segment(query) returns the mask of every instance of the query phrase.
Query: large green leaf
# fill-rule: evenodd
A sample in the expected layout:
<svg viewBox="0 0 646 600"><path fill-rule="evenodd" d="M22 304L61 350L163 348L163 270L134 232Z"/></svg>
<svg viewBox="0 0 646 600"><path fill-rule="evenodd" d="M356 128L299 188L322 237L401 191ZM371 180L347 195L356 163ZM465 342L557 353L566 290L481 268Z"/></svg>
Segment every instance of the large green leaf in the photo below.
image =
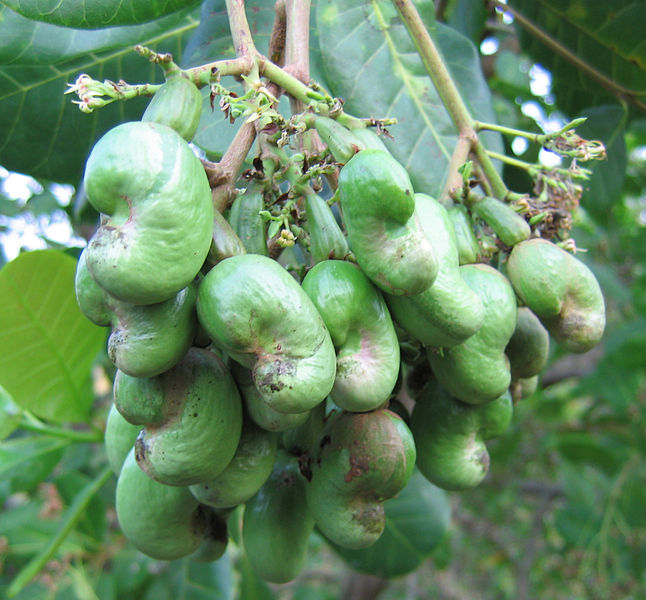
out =
<svg viewBox="0 0 646 600"><path fill-rule="evenodd" d="M444 536L449 526L451 510L447 494L427 481L419 471L415 471L408 484L396 498L386 501L384 505L386 518L385 530L376 543L366 549L354 550L332 546L354 569L382 577L395 577L415 570L423 560L428 557Z"/></svg>
<svg viewBox="0 0 646 600"><path fill-rule="evenodd" d="M200 0L103 0L99 2L94 0L22 0L1 0L1 2L22 15L26 18L67 27L95 29L112 26L144 23L190 6L198 4Z"/></svg>
<svg viewBox="0 0 646 600"><path fill-rule="evenodd" d="M582 108L613 101L613 96L621 96L625 91L633 93L641 98L642 103L646 103L646 46L643 42L646 17L646 4L640 0L614 0L610 3L597 0L509 0L508 4L550 37L571 56L582 64L576 65L545 44L532 33L523 28L521 38L522 45L533 57L552 73L553 88L559 107L571 116L576 116ZM616 84L614 92L608 90L594 74L602 76Z"/></svg>
<svg viewBox="0 0 646 600"><path fill-rule="evenodd" d="M345 109L353 115L372 118L395 117L399 123L390 130L396 141L385 140L391 152L408 170L416 191L436 196L442 189L447 173L447 168L457 140L457 131L425 70L406 29L400 21L391 3L380 0L333 1L317 3L317 22L320 47L331 91L345 100ZM482 75L477 51L470 41L453 29L433 21L434 4L429 0L417 2L419 11L441 51L458 88L473 116L484 121L494 121L489 89ZM483 135L483 142L491 149L502 151L499 135Z"/></svg>
<svg viewBox="0 0 646 600"><path fill-rule="evenodd" d="M70 96L63 96L67 83L73 83L79 74L87 73L95 79L125 80L131 83L157 82L164 79L161 70L133 52L132 47L138 43L172 54L180 60L183 46L198 23L195 11L183 11L144 25L93 31L82 31L31 21L4 7L0 7L0 163L7 169L54 181L77 183L82 173L84 163L94 141L103 133L121 121L139 119L148 101L144 98L112 104L89 115L80 112Z"/></svg>
<svg viewBox="0 0 646 600"><path fill-rule="evenodd" d="M0 275L0 383L11 395L17 404L43 418L58 422L85 420L93 400L91 381L91 365L105 341L105 331L87 321L78 308L74 293L75 260L62 252L51 250L41 250L22 254L2 268Z"/></svg>
<svg viewBox="0 0 646 600"><path fill-rule="evenodd" d="M58 438L40 437L29 437L4 441L0 446L0 480L6 480L23 471L29 471L33 463L48 462L47 456L54 455L57 463L60 458L62 449L69 444L68 440Z"/></svg>

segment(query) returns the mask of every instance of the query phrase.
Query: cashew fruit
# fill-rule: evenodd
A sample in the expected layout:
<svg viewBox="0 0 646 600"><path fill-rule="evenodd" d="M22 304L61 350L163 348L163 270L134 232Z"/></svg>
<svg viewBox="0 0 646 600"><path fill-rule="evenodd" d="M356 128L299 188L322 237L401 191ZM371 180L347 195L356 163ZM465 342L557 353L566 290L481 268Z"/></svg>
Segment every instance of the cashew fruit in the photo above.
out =
<svg viewBox="0 0 646 600"><path fill-rule="evenodd" d="M288 414L279 412L270 406L261 396L254 383L251 371L237 363L233 363L231 369L237 384L249 418L263 429L272 432L282 432L297 427L305 422L308 418L310 411Z"/></svg>
<svg viewBox="0 0 646 600"><path fill-rule="evenodd" d="M199 483L213 479L223 472L233 457L241 435L242 419L242 404L234 381L225 365L214 353L193 347L181 362L170 370L152 379L134 378L121 373L115 386L115 403L126 419L148 411L153 418L140 423L145 425L135 443L136 458L139 465L151 478L168 485L185 486ZM152 405L147 402L151 395L155 399Z"/></svg>
<svg viewBox="0 0 646 600"><path fill-rule="evenodd" d="M396 295L414 295L422 292L432 284L437 274L438 264L429 241L423 233L415 208L412 185L405 168L388 153L378 150L367 149L355 154L340 171L338 188L343 217L351 249L362 269L371 280L385 292Z"/></svg>
<svg viewBox="0 0 646 600"><path fill-rule="evenodd" d="M364 148L363 144L355 137L354 132L349 130L333 118L317 115L313 117L315 127L321 139L327 146L335 161L341 164L347 163L356 153Z"/></svg>
<svg viewBox="0 0 646 600"><path fill-rule="evenodd" d="M379 538L385 526L383 502L400 492L411 477L415 464L416 449L411 432L400 417L386 408L366 413L341 413L329 420L322 433L316 452L311 461L310 479L306 488L307 504L319 530L332 542L345 548L361 548L369 546Z"/></svg>
<svg viewBox="0 0 646 600"><path fill-rule="evenodd" d="M138 466L132 449L125 460L118 478L116 489L116 512L122 532L135 547L148 556L160 560L171 560L187 556L196 551L203 541L208 522L210 510L205 510L192 495L187 487L170 486L157 482L146 475Z"/></svg>
<svg viewBox="0 0 646 600"><path fill-rule="evenodd" d="M235 198L231 207L228 219L233 229L239 237L248 253L268 256L266 237L266 225L260 214L265 207L262 189L254 184L250 184L245 192Z"/></svg>
<svg viewBox="0 0 646 600"><path fill-rule="evenodd" d="M110 130L96 143L86 163L84 185L89 202L103 215L100 227L88 244L86 256L88 269L98 284L117 299L134 304L154 304L170 299L191 282L200 269L210 247L213 221L213 210L209 183L201 163L181 136L165 125L147 122L126 122Z"/></svg>
<svg viewBox="0 0 646 600"><path fill-rule="evenodd" d="M424 476L432 483L446 490L463 490L477 486L485 476L488 470L490 461L485 442L505 431L511 423L513 409L510 395L507 391L492 401L478 405L469 405L454 398L440 385L434 382L427 386L422 396L416 403L412 413L410 426L414 437L417 449L417 466Z"/></svg>
<svg viewBox="0 0 646 600"><path fill-rule="evenodd" d="M329 331L337 353L335 382L331 392L332 398L338 406L348 411L361 412L372 410L386 403L395 385L399 371L400 356L398 339L387 306L381 294L357 266L343 261L329 260L316 264L303 279L302 287L314 304Z"/></svg>
<svg viewBox="0 0 646 600"><path fill-rule="evenodd" d="M154 95L141 118L145 122L151 122L163 124L171 128L187 141L191 141L197 131L202 111L202 96L196 85L181 73L172 73Z"/></svg>
<svg viewBox="0 0 646 600"><path fill-rule="evenodd" d="M291 454L300 457L307 456L311 456L312 452L319 440L327 418L326 412L327 412L326 402L322 402L311 410L306 421L297 427L282 432L280 439L281 447Z"/></svg>
<svg viewBox="0 0 646 600"><path fill-rule="evenodd" d="M183 357L191 345L197 329L197 319L195 307L197 296L197 286L192 283L177 293L170 299L157 304L140 306L123 302L113 297L97 284L89 272L86 262L86 249L79 258L75 279L75 287L77 302L82 313L91 321L98 325L112 327L108 342L108 356L118 369L134 377L152 377L169 369Z"/></svg>
<svg viewBox="0 0 646 600"><path fill-rule="evenodd" d="M549 334L535 314L528 307L518 307L516 328L506 347L505 352L510 362L512 380L523 378L530 378L541 372L545 366L549 353Z"/></svg>
<svg viewBox="0 0 646 600"><path fill-rule="evenodd" d="M242 538L246 554L254 570L265 580L274 583L283 583L293 580L304 568L307 552L307 542L314 526L314 522L308 511L305 496L305 481L300 473L297 459L282 451L278 451L271 475L255 496L246 503L243 519Z"/></svg>
<svg viewBox="0 0 646 600"><path fill-rule="evenodd" d="M470 217L465 206L461 205L455 205L447 209L448 214L453 226L460 265L476 263L480 252L480 248L472 226Z"/></svg>
<svg viewBox="0 0 646 600"><path fill-rule="evenodd" d="M305 207L307 218L306 228L309 234L310 242L309 248L312 258L315 263L330 259L343 259L349 252L347 241L337 222L331 209L325 200L315 193L310 193L305 196Z"/></svg>
<svg viewBox="0 0 646 600"><path fill-rule="evenodd" d="M243 421L242 433L234 456L222 473L214 479L190 486L191 493L202 503L217 509L231 508L244 503L254 496L270 475L274 462L277 446L277 436L260 428L251 420L247 418Z"/></svg>
<svg viewBox="0 0 646 600"><path fill-rule="evenodd" d="M455 346L470 337L481 327L484 320L484 309L478 296L467 284L461 276L456 238L452 224L446 210L438 201L424 194L415 194L416 210L418 214L425 234L431 243L439 264L438 274L432 286L420 294L413 296L395 296L387 295L386 299L394 319L410 336L427 346L446 347Z"/></svg>
<svg viewBox="0 0 646 600"><path fill-rule="evenodd" d="M226 259L216 265L203 279L198 290L198 317L215 344L241 364L251 369L254 382L262 398L275 410L286 413L306 412L325 398L333 386L336 369L336 357L333 344L323 321L310 299L287 271L275 261L263 256L247 254Z"/></svg>
<svg viewBox="0 0 646 600"><path fill-rule="evenodd" d="M114 404L112 404L107 417L104 435L104 443L108 462L114 473L118 476L124 461L126 457L132 448L138 435L141 430L141 426L134 425L128 422L119 412Z"/></svg>
<svg viewBox="0 0 646 600"><path fill-rule="evenodd" d="M471 206L472 212L489 225L494 232L503 243L508 246L512 246L530 237L531 231L529 224L522 216L517 213L508 205L495 198L489 196L485 196Z"/></svg>
<svg viewBox="0 0 646 600"><path fill-rule="evenodd" d="M605 305L602 293L597 281L591 270L582 262L553 243L543 239L532 239L516 245L510 254L507 264L507 272L514 289L523 302L533 311L554 338L568 350L577 353L587 352L600 342L605 326Z"/></svg>
<svg viewBox="0 0 646 600"><path fill-rule="evenodd" d="M520 378L513 380L510 386L510 392L513 401L516 402L529 397L534 394L538 387L538 375L526 378Z"/></svg>
<svg viewBox="0 0 646 600"><path fill-rule="evenodd" d="M210 269L223 259L246 253L246 249L242 241L226 219L217 209L214 213L214 218L211 245L202 269L203 273L207 273Z"/></svg>
<svg viewBox="0 0 646 600"><path fill-rule="evenodd" d="M228 543L228 529L226 520L224 515L203 505L199 507L203 512L205 516L205 520L204 537L199 547L189 557L190 561L205 562L212 562L217 560L223 556L226 550Z"/></svg>
<svg viewBox="0 0 646 600"><path fill-rule="evenodd" d="M429 349L428 356L433 372L441 384L456 398L469 404L479 404L491 401L503 394L510 384L511 379L509 362L504 352L507 344L515 329L517 314L516 297L510 284L502 274L491 266L480 264L464 265L460 272L471 289L479 296L484 308L484 321L482 326L476 333L460 344L443 350Z"/></svg>

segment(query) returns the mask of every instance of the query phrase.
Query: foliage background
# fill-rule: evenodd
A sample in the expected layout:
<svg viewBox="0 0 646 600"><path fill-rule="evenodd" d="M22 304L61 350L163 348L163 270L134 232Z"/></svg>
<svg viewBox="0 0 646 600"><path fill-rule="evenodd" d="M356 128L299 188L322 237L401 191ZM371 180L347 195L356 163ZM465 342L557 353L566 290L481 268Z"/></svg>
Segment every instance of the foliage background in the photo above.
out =
<svg viewBox="0 0 646 600"><path fill-rule="evenodd" d="M313 535L307 571L291 585L269 587L258 580L235 543L214 566L150 561L132 549L119 533L113 510L114 478L88 499L87 491L101 479L105 463L100 438L110 400L109 367L101 354L106 333L88 324L75 309L72 291L74 258L97 221L78 186L85 158L97 137L119 121L140 118L145 99L116 104L84 116L61 92L83 71L100 80L159 81L161 74L130 50L136 42L173 53L184 67L233 55L223 1L162 2L163 12L145 13L144 2L123 3L132 10L107 15L87 10L87 22L78 22L79 7L99 4L62 1L70 12L44 12L38 2L17 0L0 2L0 157L5 185L14 171L37 179L20 201L6 190L0 197L3 240L15 239L16 226L29 224L37 234L20 256L0 269L0 409L0 595L6 593L14 577L66 526L66 519L84 499L87 505L39 576L22 590L17 598L336 598L340 597L421 598L642 598L646 593L646 474L644 425L646 412L646 54L639 25L646 22L646 2L634 0L599 3L592 0L509 0L505 14L475 0L420 0L417 5L469 105L478 118L533 131L577 117L590 117L579 133L590 139L601 139L608 148L608 160L597 165L583 195L574 236L602 286L608 307L608 327L601 347L576 358L555 347L538 393L518 406L511 430L490 444L493 468L484 483L476 490L448 495L436 490L403 510L440 532L452 506L449 534L426 547L412 546L412 573L389 580L355 574L321 538ZM391 150L410 169L416 188L436 195L443 185L456 134L389 1L334 1L313 3L311 76L345 101L348 112L361 116L397 116ZM206 111L196 143L210 158L220 156L234 134L225 119ZM260 51L265 50L273 17L273 1L247 1L249 21ZM491 135L486 144L533 163L539 158L537 148ZM531 184L522 170L504 168L505 181L518 192ZM59 222L69 223L76 237L56 242L47 233ZM542 73L549 73L550 89L536 90ZM369 571L383 573L383 561L367 561ZM73 196L61 195L60 183L74 185ZM29 252L35 245L57 251Z"/></svg>

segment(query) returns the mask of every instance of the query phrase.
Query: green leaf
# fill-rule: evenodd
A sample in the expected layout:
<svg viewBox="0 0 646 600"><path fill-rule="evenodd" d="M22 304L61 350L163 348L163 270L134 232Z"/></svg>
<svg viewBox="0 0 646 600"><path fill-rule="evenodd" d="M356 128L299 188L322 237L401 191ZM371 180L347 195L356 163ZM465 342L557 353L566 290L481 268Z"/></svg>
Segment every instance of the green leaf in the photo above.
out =
<svg viewBox="0 0 646 600"><path fill-rule="evenodd" d="M99 2L91 0L49 0L45 2L41 0L1 0L5 5L29 19L68 27L93 29L121 25L129 25L144 23L199 3L199 0L103 0Z"/></svg>
<svg viewBox="0 0 646 600"><path fill-rule="evenodd" d="M82 113L65 92L68 83L73 83L82 72L98 80L109 79L115 81L125 79L130 83L160 82L164 79L160 69L132 51L133 44L140 43L159 51L171 52L179 61L183 46L198 23L194 11L183 11L145 25L93 31L82 31L31 21L0 5L0 163L7 169L58 182L78 183L87 155L98 137L120 122L139 119L149 101L145 97L125 102L115 102L89 115Z"/></svg>
<svg viewBox="0 0 646 600"><path fill-rule="evenodd" d="M40 417L57 422L84 420L93 401L91 382L91 365L105 342L105 331L89 322L82 314L77 306L74 291L74 282L76 263L70 256L56 250L41 250L22 254L0 270L0 297L4 298L0 310L0 382L12 396L16 404Z"/></svg>
<svg viewBox="0 0 646 600"><path fill-rule="evenodd" d="M406 29L400 21L390 2L354 0L318 2L317 14L320 48L329 84L333 94L345 99L345 109L354 116L378 118L395 117L399 122L389 130L396 141L384 140L390 151L408 170L415 190L435 196L439 195L447 175L448 165L457 140L457 131L425 70ZM470 41L448 26L433 23L434 5L430 0L424 0L416 4L442 54L460 92L474 118L490 122L494 120L490 91L481 73L478 53ZM484 145L493 150L502 151L500 135L482 135Z"/></svg>
<svg viewBox="0 0 646 600"><path fill-rule="evenodd" d="M585 190L581 200L582 205L600 224L606 224L610 207L621 199L627 166L627 156L624 132L627 116L625 108L617 105L606 105L583 110L580 115L588 118L584 124L577 128L577 133L586 139L593 140L600 140L606 145L607 155L607 160L586 163L585 167L593 169L593 173L590 179L584 183Z"/></svg>
<svg viewBox="0 0 646 600"><path fill-rule="evenodd" d="M50 471L60 459L62 449L69 444L69 440L43 437L28 437L4 441L0 446L0 480L6 480L23 471L28 471L35 465L50 462L49 457L53 456L56 462L51 465Z"/></svg>
<svg viewBox="0 0 646 600"><path fill-rule="evenodd" d="M101 542L106 530L106 508L105 504L97 494L89 502L86 509L80 518L77 527L98 542ZM91 481L90 477L79 472L69 470L64 472L53 481L64 502L67 505L71 504L78 491L82 489Z"/></svg>
<svg viewBox="0 0 646 600"><path fill-rule="evenodd" d="M486 3L474 2L471 0L450 0L449 5L447 23L462 34L472 40L475 44L479 44L482 38L482 33L485 27L487 15L487 8Z"/></svg>
<svg viewBox="0 0 646 600"><path fill-rule="evenodd" d="M646 4L638 0L614 0L610 2L600 2L596 0L510 0L509 5L549 36L563 49L586 67L576 66L523 27L520 38L523 48L538 62L552 73L552 90L556 96L558 106L571 117L575 117L585 107L616 101L617 91L633 93L640 97L642 104L646 99L646 48L643 43L643 27L646 20ZM598 77L602 77L615 86L615 92L610 92Z"/></svg>
<svg viewBox="0 0 646 600"><path fill-rule="evenodd" d="M12 432L16 430L21 418L20 410L9 393L0 385L0 441L6 439Z"/></svg>
<svg viewBox="0 0 646 600"><path fill-rule="evenodd" d="M386 525L383 533L376 543L366 549L354 550L332 546L350 566L359 571L382 577L396 577L410 572L417 568L422 561L429 556L445 535L450 521L450 506L447 494L427 481L419 472L415 471L408 484L397 497L385 502Z"/></svg>

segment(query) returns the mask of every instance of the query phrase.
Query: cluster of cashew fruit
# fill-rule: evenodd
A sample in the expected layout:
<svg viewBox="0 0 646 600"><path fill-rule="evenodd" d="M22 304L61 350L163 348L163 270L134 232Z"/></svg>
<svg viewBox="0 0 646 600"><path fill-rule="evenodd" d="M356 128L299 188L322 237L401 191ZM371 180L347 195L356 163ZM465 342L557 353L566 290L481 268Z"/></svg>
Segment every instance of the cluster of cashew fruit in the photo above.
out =
<svg viewBox="0 0 646 600"><path fill-rule="evenodd" d="M604 303L598 284L586 265L550 241L535 237L528 223L498 200L488 199L468 213L461 206L448 209L430 196L414 192L408 174L370 130L347 130L334 120L315 116L308 121L328 146L318 160L338 170L337 215L311 185L302 183L279 196L293 203L284 220L291 216L302 268L289 271L278 253L270 257L266 215L280 203L267 192L289 182L271 181L279 173L256 172L225 214L215 211L205 168L188 145L200 117L199 92L189 80L175 73L155 96L141 121L121 124L99 139L87 162L84 183L89 202L102 214L100 226L79 260L75 289L82 312L96 324L112 327L107 350L117 369L106 433L107 457L117 476L116 509L122 532L143 553L164 561L186 556L214 561L227 546L227 516L243 504L241 540L252 566L269 582L286 582L296 577L304 565L308 538L314 528L339 547L364 548L374 543L385 529L384 503L404 489L416 466L431 483L451 491L477 486L490 466L485 441L502 433L511 422L513 401L530 392L547 359L549 335L574 352L586 351L599 341L604 327ZM482 219L494 230L505 250L504 273L488 264L474 263L478 242L466 219Z"/></svg>

